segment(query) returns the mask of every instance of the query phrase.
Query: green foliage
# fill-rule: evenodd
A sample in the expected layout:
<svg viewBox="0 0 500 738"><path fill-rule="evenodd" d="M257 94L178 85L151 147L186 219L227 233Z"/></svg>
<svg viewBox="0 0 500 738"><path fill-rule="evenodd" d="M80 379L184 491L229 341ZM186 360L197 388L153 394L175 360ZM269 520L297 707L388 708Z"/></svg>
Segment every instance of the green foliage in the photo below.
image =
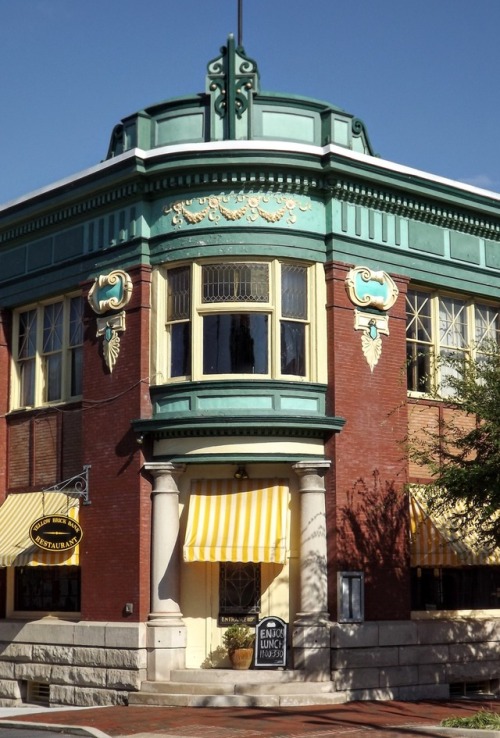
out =
<svg viewBox="0 0 500 738"><path fill-rule="evenodd" d="M223 635L223 644L229 653L241 648L252 648L255 640L255 634L248 626L237 624L227 627Z"/></svg>
<svg viewBox="0 0 500 738"><path fill-rule="evenodd" d="M441 364L447 368L444 373L447 377L442 396L436 395L436 399L441 399L458 413L442 416L437 429L422 428L417 437L408 439L409 454L414 461L425 466L432 473L433 483L428 489L428 502L431 510L451 514L458 533L474 526L485 550L500 545L500 429L500 349L495 343L476 361L466 361L453 355L444 358Z"/></svg>
<svg viewBox="0 0 500 738"><path fill-rule="evenodd" d="M500 730L500 714L489 712L481 709L479 712L469 717L452 717L445 719L441 722L441 726L445 727L456 728L483 729Z"/></svg>

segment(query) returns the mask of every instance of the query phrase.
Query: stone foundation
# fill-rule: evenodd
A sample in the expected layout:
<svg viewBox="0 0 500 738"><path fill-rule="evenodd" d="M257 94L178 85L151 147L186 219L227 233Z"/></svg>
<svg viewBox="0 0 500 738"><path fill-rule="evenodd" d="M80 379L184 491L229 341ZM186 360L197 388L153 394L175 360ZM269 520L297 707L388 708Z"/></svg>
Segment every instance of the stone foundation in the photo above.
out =
<svg viewBox="0 0 500 738"><path fill-rule="evenodd" d="M500 620L435 620L365 622L358 624L327 623L323 626L294 628L294 646L295 668L305 672L306 681L331 681L333 693L341 693L349 700L392 700L447 699L452 684L489 682L496 693L500 679ZM130 624L110 623L71 623L48 618L36 622L0 621L0 706L20 705L27 698L30 684L48 685L48 699L51 706L81 706L127 704L129 692L137 692L147 677L147 625L143 623Z"/></svg>
<svg viewBox="0 0 500 738"><path fill-rule="evenodd" d="M500 678L500 620L458 620L383 621L354 624L331 624L332 679L336 690L347 692L348 700L362 700L369 699L392 700L444 699L449 697L450 685L491 681L497 691Z"/></svg>
<svg viewBox="0 0 500 738"><path fill-rule="evenodd" d="M129 692L140 689L141 682L146 679L147 656L146 647L146 624L95 623L70 623L48 618L35 622L5 621L0 623L0 706L20 705L27 698L30 682L49 686L49 702L51 706L80 706L126 704Z"/></svg>

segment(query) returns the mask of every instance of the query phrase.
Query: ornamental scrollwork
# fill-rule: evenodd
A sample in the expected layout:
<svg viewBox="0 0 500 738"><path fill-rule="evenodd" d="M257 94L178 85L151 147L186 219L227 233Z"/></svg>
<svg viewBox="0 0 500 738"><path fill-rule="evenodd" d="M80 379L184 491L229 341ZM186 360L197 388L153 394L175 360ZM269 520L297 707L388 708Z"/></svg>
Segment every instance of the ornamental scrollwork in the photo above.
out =
<svg viewBox="0 0 500 738"><path fill-rule="evenodd" d="M389 310L395 303L399 295L399 291L394 281L389 274L383 271L374 271L367 267L355 267L349 271L345 281L345 286L351 302L357 306L385 311Z"/></svg>
<svg viewBox="0 0 500 738"><path fill-rule="evenodd" d="M372 373L380 358L382 353L382 335L389 335L389 319L387 312L395 303L399 295L399 291L393 279L385 271L374 271L367 267L355 267L349 271L345 281L346 290L350 300L355 305L359 306L362 310L354 309L354 329L361 332L361 344L363 354Z"/></svg>
<svg viewBox="0 0 500 738"><path fill-rule="evenodd" d="M268 223L277 223L283 221L288 225L296 224L298 212L304 212L311 209L311 204L283 194L240 194L213 195L176 201L164 207L162 212L166 215L172 215L172 225L178 229L184 224L195 225L206 219L210 222L216 223L223 219L229 222L245 219L249 222L254 222L261 218ZM237 206L230 208L230 203Z"/></svg>
<svg viewBox="0 0 500 738"><path fill-rule="evenodd" d="M124 308L129 302L131 298L133 286L129 275L124 270L114 270L105 275L99 275L95 280L88 294L88 301L94 312L98 314L102 314L112 310L119 310Z"/></svg>

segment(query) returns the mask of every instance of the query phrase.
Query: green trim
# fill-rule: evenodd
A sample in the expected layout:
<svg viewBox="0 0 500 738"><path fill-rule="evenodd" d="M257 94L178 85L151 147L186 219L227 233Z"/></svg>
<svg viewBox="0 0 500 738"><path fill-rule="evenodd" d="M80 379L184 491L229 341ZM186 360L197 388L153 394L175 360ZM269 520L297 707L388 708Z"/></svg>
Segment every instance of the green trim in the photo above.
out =
<svg viewBox="0 0 500 738"><path fill-rule="evenodd" d="M404 275L407 279L423 284L466 293L482 296L489 299L500 299L500 284L498 270L451 262L446 256L440 259L432 255L390 247L379 243L374 244L363 240L353 241L348 238L337 235L333 238L328 239L327 262L331 261L344 262L350 265L362 265L374 269L380 269L390 273Z"/></svg>
<svg viewBox="0 0 500 738"><path fill-rule="evenodd" d="M265 380L212 380L152 386L150 390L153 407L153 418L132 420L135 433L153 434L155 438L218 436L239 436L327 438L334 432L340 431L345 422L343 418L326 416L325 404L327 387L321 384Z"/></svg>
<svg viewBox="0 0 500 738"><path fill-rule="evenodd" d="M324 461L325 457L321 455L307 454L251 454L247 453L243 450L241 454L208 454L162 455L154 456L154 461L166 461L174 463L181 463L186 465L211 464L228 464L236 466L240 464L265 463L287 463L292 464L301 461Z"/></svg>

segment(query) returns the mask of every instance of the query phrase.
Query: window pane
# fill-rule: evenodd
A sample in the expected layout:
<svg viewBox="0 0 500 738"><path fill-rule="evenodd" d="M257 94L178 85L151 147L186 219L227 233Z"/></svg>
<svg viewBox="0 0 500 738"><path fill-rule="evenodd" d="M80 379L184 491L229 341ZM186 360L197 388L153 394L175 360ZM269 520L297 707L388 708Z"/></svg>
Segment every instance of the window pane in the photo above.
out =
<svg viewBox="0 0 500 738"><path fill-rule="evenodd" d="M476 346L480 351L482 347L487 350L490 343L498 344L500 335L499 320L498 310L490 306L482 305L475 305L475 340Z"/></svg>
<svg viewBox="0 0 500 738"><path fill-rule="evenodd" d="M408 339L417 341L432 342L431 323L431 302L430 295L427 293L409 290L407 295L406 304L407 326L406 333Z"/></svg>
<svg viewBox="0 0 500 738"><path fill-rule="evenodd" d="M282 316L288 318L307 319L307 275L306 268L301 266L295 266L283 264L281 270Z"/></svg>
<svg viewBox="0 0 500 738"><path fill-rule="evenodd" d="M406 300L407 370L407 390L418 392L431 392L431 360L433 353L431 311L431 297L429 293L409 290Z"/></svg>
<svg viewBox="0 0 500 738"><path fill-rule="evenodd" d="M202 296L202 303L233 302L269 302L269 269L267 264L253 263L245 264L214 264L204 266L202 270L203 289Z"/></svg>
<svg viewBox="0 0 500 738"><path fill-rule="evenodd" d="M219 594L219 612L225 614L246 614L260 611L260 563L220 562Z"/></svg>
<svg viewBox="0 0 500 738"><path fill-rule="evenodd" d="M70 393L72 397L77 396L82 394L83 355L83 346L74 347L70 352L71 373L70 382Z"/></svg>
<svg viewBox="0 0 500 738"><path fill-rule="evenodd" d="M305 376L305 324L288 321L281 321L281 373L301 376Z"/></svg>
<svg viewBox="0 0 500 738"><path fill-rule="evenodd" d="M439 299L439 320L440 340L441 346L446 346L460 348L465 348L467 343L467 331L466 308L464 301L446 297Z"/></svg>
<svg viewBox="0 0 500 738"><path fill-rule="evenodd" d="M52 304L44 307L43 349L43 353L48 353L61 350L63 341L63 302Z"/></svg>
<svg viewBox="0 0 500 738"><path fill-rule="evenodd" d="M61 353L59 353L50 355L45 358L45 399L48 401L53 401L61 399L62 359Z"/></svg>
<svg viewBox="0 0 500 738"><path fill-rule="evenodd" d="M35 387L35 362L34 358L29 360L25 360L20 363L20 400L21 406L30 406L34 405Z"/></svg>
<svg viewBox="0 0 500 738"><path fill-rule="evenodd" d="M20 314L19 319L19 332L18 355L19 359L24 359L34 357L36 352L37 315L37 310L30 310Z"/></svg>
<svg viewBox="0 0 500 738"><path fill-rule="evenodd" d="M191 337L190 322L175 323L171 327L171 359L170 376L174 377L181 376L185 376L191 374Z"/></svg>
<svg viewBox="0 0 500 738"><path fill-rule="evenodd" d="M83 344L83 299L80 297L71 298L70 305L70 315L69 338L69 346L75 346Z"/></svg>
<svg viewBox="0 0 500 738"><path fill-rule="evenodd" d="M178 320L189 319L190 315L190 267L181 267L169 271L167 277L167 314L169 322Z"/></svg>
<svg viewBox="0 0 500 738"><path fill-rule="evenodd" d="M425 344L411 343L407 343L407 388L409 391L422 392L431 392L431 348Z"/></svg>
<svg viewBox="0 0 500 738"><path fill-rule="evenodd" d="M266 374L268 370L268 316L264 314L217 314L203 317L203 373L208 374L229 374L233 373Z"/></svg>
<svg viewBox="0 0 500 738"><path fill-rule="evenodd" d="M14 606L15 610L22 611L76 612L80 611L80 567L58 566L53 567L41 566L35 567L15 567L15 585Z"/></svg>
<svg viewBox="0 0 500 738"><path fill-rule="evenodd" d="M34 405L35 391L35 372L36 368L35 364L37 325L37 310L30 310L24 312L19 315L19 329L18 350L19 366L20 388L20 402L21 406L30 406Z"/></svg>

